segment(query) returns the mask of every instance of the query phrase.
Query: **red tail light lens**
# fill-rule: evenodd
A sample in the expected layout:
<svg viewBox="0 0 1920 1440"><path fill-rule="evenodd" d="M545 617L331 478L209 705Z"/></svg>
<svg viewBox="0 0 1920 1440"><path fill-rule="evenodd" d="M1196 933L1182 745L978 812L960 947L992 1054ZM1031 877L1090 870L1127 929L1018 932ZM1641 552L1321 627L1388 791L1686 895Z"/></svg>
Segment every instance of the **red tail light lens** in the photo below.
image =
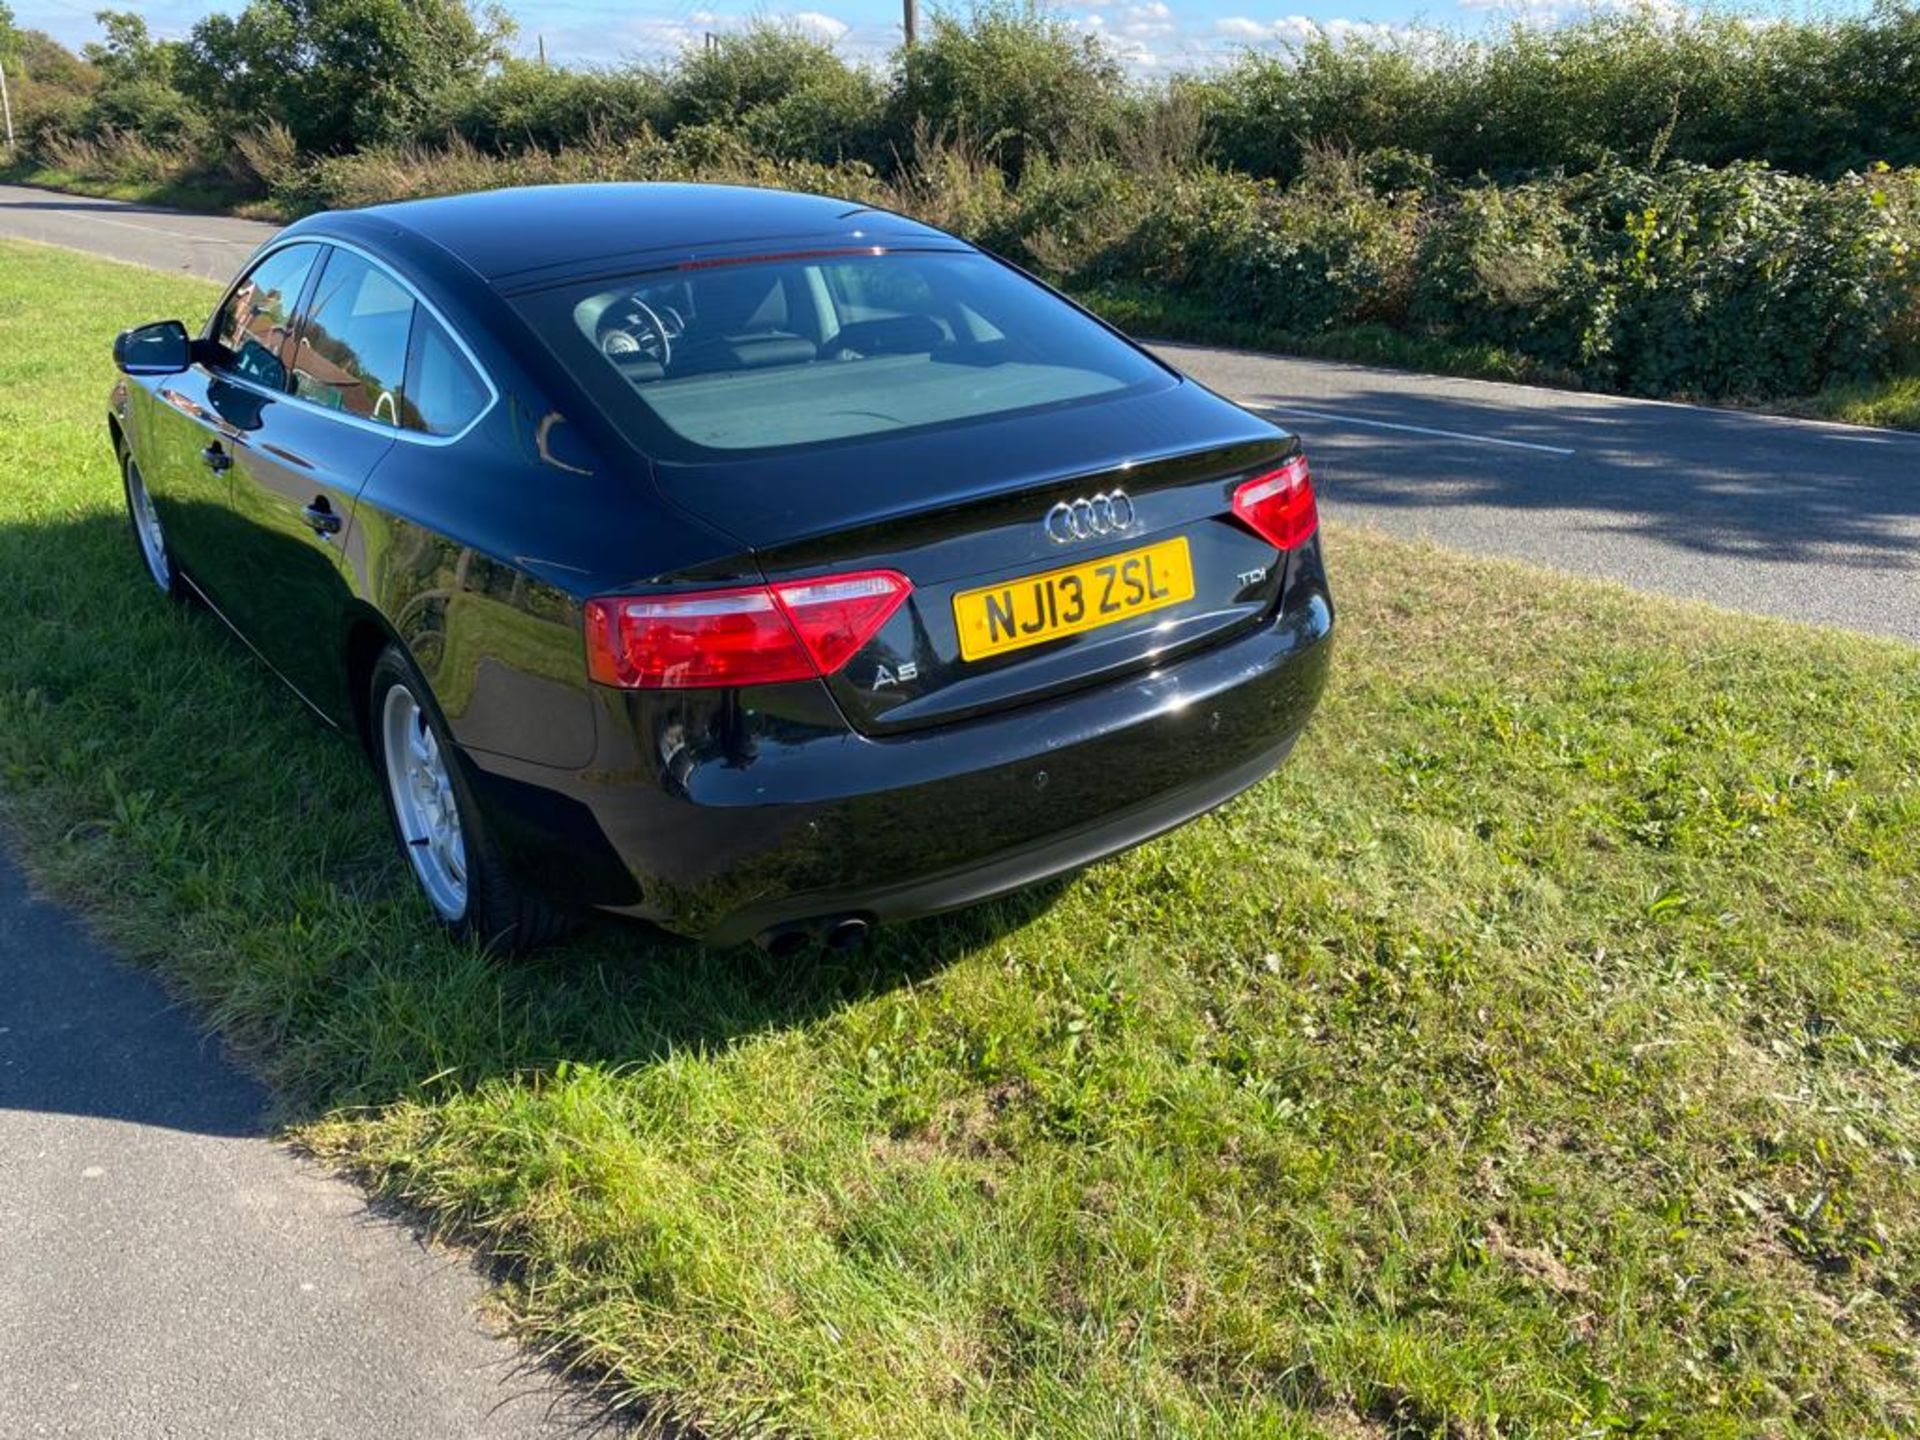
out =
<svg viewBox="0 0 1920 1440"><path fill-rule="evenodd" d="M866 645L906 599L913 588L905 576L887 569L773 584L771 591L821 676L835 673Z"/></svg>
<svg viewBox="0 0 1920 1440"><path fill-rule="evenodd" d="M640 597L613 597L588 601L585 610L589 672L596 682L619 687L669 689L736 686L808 679L836 672L874 636L911 592L911 583L896 571L878 570L758 586Z"/></svg>
<svg viewBox="0 0 1920 1440"><path fill-rule="evenodd" d="M1242 483L1233 493L1232 512L1247 526L1281 550L1290 551L1305 543L1317 530L1317 508L1306 456L1297 454L1280 467Z"/></svg>

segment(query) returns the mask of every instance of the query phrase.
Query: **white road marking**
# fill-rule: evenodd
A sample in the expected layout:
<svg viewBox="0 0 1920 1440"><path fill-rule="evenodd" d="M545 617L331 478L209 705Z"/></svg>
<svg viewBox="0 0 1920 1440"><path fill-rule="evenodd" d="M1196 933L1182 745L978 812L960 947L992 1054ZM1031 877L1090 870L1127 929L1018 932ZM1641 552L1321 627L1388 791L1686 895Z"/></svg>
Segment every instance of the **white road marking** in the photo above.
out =
<svg viewBox="0 0 1920 1440"><path fill-rule="evenodd" d="M1260 409L1282 414L1340 424L1354 425L1481 444L1526 450L1563 456L1571 456L1577 453L1574 449L1425 427L1382 421L1286 406L1262 405Z"/></svg>
<svg viewBox="0 0 1920 1440"><path fill-rule="evenodd" d="M88 223L101 224L179 239L200 244L246 244L245 240L225 240L215 237L178 231L151 224L125 221L95 215L88 217Z"/></svg>

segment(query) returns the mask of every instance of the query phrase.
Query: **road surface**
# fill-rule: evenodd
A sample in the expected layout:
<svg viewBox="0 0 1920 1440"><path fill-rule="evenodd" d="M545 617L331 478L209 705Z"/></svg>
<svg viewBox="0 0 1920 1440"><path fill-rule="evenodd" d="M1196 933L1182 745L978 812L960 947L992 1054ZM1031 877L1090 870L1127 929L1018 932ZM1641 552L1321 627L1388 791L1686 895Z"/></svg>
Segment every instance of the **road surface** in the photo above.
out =
<svg viewBox="0 0 1920 1440"><path fill-rule="evenodd" d="M1163 356L1209 386L1299 432L1307 443L1328 515L1468 550L1511 556L1656 592L1920 641L1920 435L1700 408L1170 344L1156 347ZM227 278L275 227L0 186L0 233L64 245L159 268Z"/></svg>
<svg viewBox="0 0 1920 1440"><path fill-rule="evenodd" d="M579 1434L598 1427L585 1397L572 1392L480 1323L481 1281L469 1265L371 1212L358 1188L329 1177L265 1137L268 1099L151 979L120 964L55 907L37 900L2 851L0 855L0 1437L245 1437L249 1440L502 1440Z"/></svg>

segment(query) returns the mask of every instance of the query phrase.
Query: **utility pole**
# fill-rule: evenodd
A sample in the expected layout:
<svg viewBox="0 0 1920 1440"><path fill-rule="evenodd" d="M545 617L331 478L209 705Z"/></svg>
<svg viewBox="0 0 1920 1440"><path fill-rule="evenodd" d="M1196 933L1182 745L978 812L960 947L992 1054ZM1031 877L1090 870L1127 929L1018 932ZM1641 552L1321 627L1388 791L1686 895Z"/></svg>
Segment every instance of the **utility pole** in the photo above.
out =
<svg viewBox="0 0 1920 1440"><path fill-rule="evenodd" d="M4 57L0 57L0 112L4 112L4 119L7 147L10 154L16 144L5 72L6 68Z"/></svg>
<svg viewBox="0 0 1920 1440"><path fill-rule="evenodd" d="M918 0L903 0L903 18L904 40L906 48L910 49L914 47L917 41L919 10Z"/></svg>
<svg viewBox="0 0 1920 1440"><path fill-rule="evenodd" d="M538 61L539 67L544 70L547 64L544 46L544 34L537 35Z"/></svg>

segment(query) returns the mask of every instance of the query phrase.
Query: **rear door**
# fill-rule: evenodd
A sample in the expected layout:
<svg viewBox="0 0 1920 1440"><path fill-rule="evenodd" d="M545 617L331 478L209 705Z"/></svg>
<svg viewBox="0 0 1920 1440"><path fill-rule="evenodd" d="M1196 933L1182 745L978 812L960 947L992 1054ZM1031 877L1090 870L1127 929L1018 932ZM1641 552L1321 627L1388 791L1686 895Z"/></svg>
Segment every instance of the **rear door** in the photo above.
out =
<svg viewBox="0 0 1920 1440"><path fill-rule="evenodd" d="M411 293L390 272L354 251L330 246L295 323L285 363L288 398L264 406L254 429L231 452L233 543L219 602L231 620L274 667L320 709L340 719L346 707L340 663L340 635L350 587L340 561L358 497L371 472L394 445L405 403L402 390L415 304Z"/></svg>

